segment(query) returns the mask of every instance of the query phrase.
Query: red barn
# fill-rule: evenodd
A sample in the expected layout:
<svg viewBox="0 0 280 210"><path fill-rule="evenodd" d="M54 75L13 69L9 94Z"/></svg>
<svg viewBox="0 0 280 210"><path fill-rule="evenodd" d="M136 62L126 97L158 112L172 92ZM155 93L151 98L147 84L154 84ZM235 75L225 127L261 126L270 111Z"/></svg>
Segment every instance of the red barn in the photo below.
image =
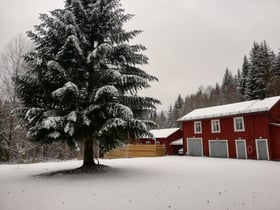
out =
<svg viewBox="0 0 280 210"><path fill-rule="evenodd" d="M182 132L180 128L168 128L166 129L160 129L150 130L150 133L152 133L154 137L155 138L145 138L145 137L137 139L137 143L146 144L164 144L166 147L166 151L167 155L169 155L178 154L178 150L183 147Z"/></svg>
<svg viewBox="0 0 280 210"><path fill-rule="evenodd" d="M189 113L178 120L182 123L183 143L184 153L188 155L199 156L206 156L213 157L249 159L276 160L280 160L280 96L272 97L261 100L255 100L212 107L197 109Z"/></svg>

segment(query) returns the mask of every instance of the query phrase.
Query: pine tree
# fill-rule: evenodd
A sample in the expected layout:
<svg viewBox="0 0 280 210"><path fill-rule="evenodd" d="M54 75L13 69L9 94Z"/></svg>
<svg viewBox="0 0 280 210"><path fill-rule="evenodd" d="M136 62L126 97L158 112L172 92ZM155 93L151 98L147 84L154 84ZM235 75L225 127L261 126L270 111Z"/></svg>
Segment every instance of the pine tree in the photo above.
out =
<svg viewBox="0 0 280 210"><path fill-rule="evenodd" d="M18 94L23 104L22 115L27 120L28 136L36 142L49 143L56 141L64 141L73 146L77 142L84 142L84 154L83 167L95 167L93 146L100 142L101 147L113 145L117 142L122 141L131 136L151 135L147 129L147 124L154 124L150 121L141 119L145 112L154 110L159 101L153 98L136 96L139 90L150 87L149 82L158 80L138 67L148 63L148 58L141 53L146 48L142 45L132 45L128 42L142 32L138 30L128 31L123 29L123 24L133 17L129 14L125 14L119 0L67 0L64 8L51 11L50 15L40 14L41 24L36 26L33 31L28 32L28 36L34 41L36 48L26 56L25 60L31 69L17 78Z"/></svg>
<svg viewBox="0 0 280 210"><path fill-rule="evenodd" d="M167 119L163 110L160 112L158 124L160 129L162 128L166 128L167 126Z"/></svg>
<svg viewBox="0 0 280 210"><path fill-rule="evenodd" d="M246 91L246 87L249 71L250 65L249 67L249 62L246 55L245 54L242 66L241 75L239 86L240 93L243 98L245 98Z"/></svg>
<svg viewBox="0 0 280 210"><path fill-rule="evenodd" d="M172 127L177 127L179 126L179 122L178 124L177 119L181 117L183 114L182 115L183 104L183 100L180 94L179 94L175 102L173 110L173 119L174 123L173 123Z"/></svg>
<svg viewBox="0 0 280 210"><path fill-rule="evenodd" d="M239 101L239 91L237 87L237 81L238 79L233 77L231 71L228 69L226 69L223 79L222 86L221 85L222 96L222 100L223 104L226 104L234 102Z"/></svg>
<svg viewBox="0 0 280 210"><path fill-rule="evenodd" d="M280 85L279 87L280 79L280 51L277 56L275 58L272 65L271 64L270 75L269 83L267 89L267 95L269 96L273 96L280 95Z"/></svg>
<svg viewBox="0 0 280 210"><path fill-rule="evenodd" d="M266 91L266 87L269 81L269 71L271 67L274 57L275 57L273 52L267 45L265 41L260 44L256 42L254 42L253 47L250 53L250 66L246 84L246 91L245 96L247 100L254 99L262 99L266 97L265 95Z"/></svg>
<svg viewBox="0 0 280 210"><path fill-rule="evenodd" d="M175 122L173 109L171 105L170 105L168 110L167 117L167 122L166 126L167 128L171 128L174 127Z"/></svg>

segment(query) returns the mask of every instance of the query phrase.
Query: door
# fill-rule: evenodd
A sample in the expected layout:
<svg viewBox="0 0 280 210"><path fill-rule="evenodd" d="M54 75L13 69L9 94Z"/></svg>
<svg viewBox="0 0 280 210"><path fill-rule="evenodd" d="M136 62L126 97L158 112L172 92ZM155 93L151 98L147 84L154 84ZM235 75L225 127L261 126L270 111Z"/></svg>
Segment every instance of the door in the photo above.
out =
<svg viewBox="0 0 280 210"><path fill-rule="evenodd" d="M203 154L202 139L200 138L188 138L187 141L187 154L193 156L202 156Z"/></svg>
<svg viewBox="0 0 280 210"><path fill-rule="evenodd" d="M236 147L236 155L238 159L247 159L247 155L246 142L245 140L237 140L235 141Z"/></svg>
<svg viewBox="0 0 280 210"><path fill-rule="evenodd" d="M228 141L226 140L209 140L209 151L210 157L224 158L228 158L229 154L228 156Z"/></svg>
<svg viewBox="0 0 280 210"><path fill-rule="evenodd" d="M269 160L268 144L267 139L256 139L256 143L257 157L258 160Z"/></svg>

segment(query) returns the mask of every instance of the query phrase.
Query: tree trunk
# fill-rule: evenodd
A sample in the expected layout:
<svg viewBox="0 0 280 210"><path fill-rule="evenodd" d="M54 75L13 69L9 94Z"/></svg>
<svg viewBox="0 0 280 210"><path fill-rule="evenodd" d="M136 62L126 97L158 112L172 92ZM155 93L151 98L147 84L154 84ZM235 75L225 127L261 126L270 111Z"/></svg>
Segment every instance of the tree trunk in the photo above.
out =
<svg viewBox="0 0 280 210"><path fill-rule="evenodd" d="M93 140L89 138L88 138L84 140L84 149L83 166L81 167L95 167L96 165L94 161L94 156L93 152L94 154L93 147Z"/></svg>

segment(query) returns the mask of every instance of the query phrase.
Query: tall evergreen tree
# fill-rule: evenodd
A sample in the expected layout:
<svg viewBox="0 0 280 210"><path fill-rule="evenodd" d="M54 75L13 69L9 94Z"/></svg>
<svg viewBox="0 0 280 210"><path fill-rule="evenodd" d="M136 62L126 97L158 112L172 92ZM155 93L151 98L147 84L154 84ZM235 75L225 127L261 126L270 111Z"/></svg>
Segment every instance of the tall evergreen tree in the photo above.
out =
<svg viewBox="0 0 280 210"><path fill-rule="evenodd" d="M246 91L245 96L248 100L253 99L261 99L265 98L266 87L268 83L269 79L269 71L271 67L274 58L274 54L272 50L268 47L265 41L260 44L256 42L254 42L253 47L250 53L250 66L246 84Z"/></svg>
<svg viewBox="0 0 280 210"><path fill-rule="evenodd" d="M166 127L169 128L175 127L174 126L175 122L173 109L171 105L170 105L168 110L167 117L167 123Z"/></svg>
<svg viewBox="0 0 280 210"><path fill-rule="evenodd" d="M242 97L245 98L246 92L246 87L249 71L250 65L249 67L249 62L246 55L245 54L243 61L241 72L241 76L239 86L239 90Z"/></svg>
<svg viewBox="0 0 280 210"><path fill-rule="evenodd" d="M183 100L180 94L179 94L175 102L173 110L173 116L174 120L173 118L174 124L173 123L172 127L177 127L179 126L179 122L178 124L177 119L181 117L182 116Z"/></svg>
<svg viewBox="0 0 280 210"><path fill-rule="evenodd" d="M126 139L130 136L150 135L146 125L153 122L140 120L144 113L155 109L159 101L153 98L136 96L139 90L150 87L149 82L158 80L157 78L146 73L139 66L148 63L148 58L141 53L146 48L142 45L129 45L130 40L140 34L140 30L127 31L123 29L123 24L133 17L129 14L125 14L119 0L66 0L64 8L51 11L50 15L40 14L41 24L36 26L34 30L27 33L35 44L35 49L24 58L30 69L17 78L18 94L23 104L22 115L27 120L28 135L31 139L38 142L49 143L60 140L65 141L70 145L74 145L76 141L84 143L84 154L83 167L95 167L93 145L97 142L108 146L120 140Z"/></svg>
<svg viewBox="0 0 280 210"><path fill-rule="evenodd" d="M280 85L279 87L280 79L280 51L277 56L275 58L271 67L270 72L270 76L269 83L267 89L267 95L270 96L280 95Z"/></svg>
<svg viewBox="0 0 280 210"><path fill-rule="evenodd" d="M239 92L237 87L238 87L236 83L237 78L234 78L232 75L231 71L228 69L226 69L223 79L222 85L221 88L222 94L222 98L223 104L231 103L234 102L239 101Z"/></svg>

